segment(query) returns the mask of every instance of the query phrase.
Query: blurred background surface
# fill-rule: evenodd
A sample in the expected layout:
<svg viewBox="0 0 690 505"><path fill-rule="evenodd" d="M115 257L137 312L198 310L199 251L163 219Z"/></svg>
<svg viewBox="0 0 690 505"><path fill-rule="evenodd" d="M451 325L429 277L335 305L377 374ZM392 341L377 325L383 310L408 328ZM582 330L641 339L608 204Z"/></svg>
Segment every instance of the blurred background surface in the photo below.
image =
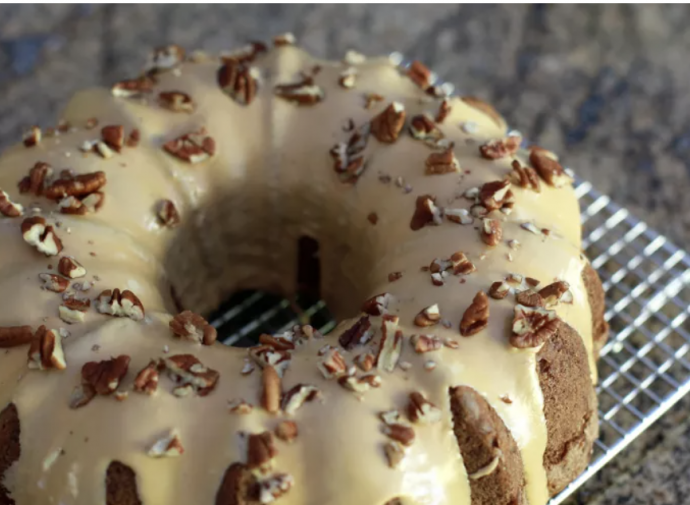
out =
<svg viewBox="0 0 690 505"><path fill-rule="evenodd" d="M296 6L17 5L0 7L0 149L20 140L22 131L31 124L54 125L66 100L78 89L94 85L108 85L121 78L135 75L141 68L151 47L173 42L190 49L220 50L236 47L251 39L264 39L291 30L301 46L320 56L339 59L349 48L371 55L400 51L408 57L419 59L464 93L480 96L492 102L525 137L559 153L565 164L687 250L690 246L690 35L690 6L611 6L479 6L374 6L370 5ZM567 503L673 505L690 503L690 399L686 398Z"/></svg>

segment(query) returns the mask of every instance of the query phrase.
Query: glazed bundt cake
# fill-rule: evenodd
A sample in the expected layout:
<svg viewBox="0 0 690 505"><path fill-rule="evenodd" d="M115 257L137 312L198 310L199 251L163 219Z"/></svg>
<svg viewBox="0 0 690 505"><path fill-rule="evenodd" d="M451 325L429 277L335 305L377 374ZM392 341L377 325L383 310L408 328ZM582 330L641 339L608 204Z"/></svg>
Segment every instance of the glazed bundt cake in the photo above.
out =
<svg viewBox="0 0 690 505"><path fill-rule="evenodd" d="M552 152L525 144L490 105L474 97L449 97L426 66L348 53L342 62L316 60L295 46L292 36L281 36L270 46L259 43L219 56L185 52L176 45L156 50L142 76L77 94L55 128L33 128L0 161L0 504L168 505L181 504L250 505L274 502L287 505L539 505L564 487L586 466L597 431L595 359L606 335L601 284L581 251L579 209L571 178ZM307 324L278 335L262 335L258 345L247 349L222 346L205 317L233 292L247 288L293 293L299 278L300 243L306 238L318 244L319 290L340 323L326 337Z"/></svg>

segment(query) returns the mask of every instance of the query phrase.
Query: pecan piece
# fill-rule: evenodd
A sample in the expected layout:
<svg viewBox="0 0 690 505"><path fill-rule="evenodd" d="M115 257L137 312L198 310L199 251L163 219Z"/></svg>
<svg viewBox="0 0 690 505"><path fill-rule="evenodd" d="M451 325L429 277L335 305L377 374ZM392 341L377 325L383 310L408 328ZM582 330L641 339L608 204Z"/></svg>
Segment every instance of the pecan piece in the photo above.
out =
<svg viewBox="0 0 690 505"><path fill-rule="evenodd" d="M41 141L42 137L42 133L40 127L36 126L32 126L30 129L23 134L22 139L24 146L28 148L37 146Z"/></svg>
<svg viewBox="0 0 690 505"><path fill-rule="evenodd" d="M539 193L541 190L538 174L533 168L521 165L521 163L517 160L513 160L512 165L513 170L512 177L516 184L522 188L532 190Z"/></svg>
<svg viewBox="0 0 690 505"><path fill-rule="evenodd" d="M170 70L175 68L184 61L185 55L185 50L178 45L172 44L170 45L156 48L150 53L146 68L148 72L155 73Z"/></svg>
<svg viewBox="0 0 690 505"><path fill-rule="evenodd" d="M99 313L110 315L114 317L128 317L136 321L140 321L144 318L145 314L144 308L141 302L135 294L128 290L122 292L118 289L113 290L106 290L100 293L96 300L96 308Z"/></svg>
<svg viewBox="0 0 690 505"><path fill-rule="evenodd" d="M283 34L275 36L273 39L274 46L277 47L291 46L296 44L296 39L293 33L288 32Z"/></svg>
<svg viewBox="0 0 690 505"><path fill-rule="evenodd" d="M342 142L331 147L330 154L334 161L334 169L342 181L348 183L355 183L364 171L366 166L363 154L368 142L370 131L370 126L366 124L353 132L348 142Z"/></svg>
<svg viewBox="0 0 690 505"><path fill-rule="evenodd" d="M106 145L114 150L119 153L124 145L125 141L124 127L121 125L109 125L102 128L101 133L101 137L103 141Z"/></svg>
<svg viewBox="0 0 690 505"><path fill-rule="evenodd" d="M60 260L58 266L58 270L61 275L70 279L74 279L86 276L86 270L77 260L72 257L68 256L63 256Z"/></svg>
<svg viewBox="0 0 690 505"><path fill-rule="evenodd" d="M11 201L8 194L0 188L0 213L6 217L19 217L23 215L24 211L23 206L17 203Z"/></svg>
<svg viewBox="0 0 690 505"><path fill-rule="evenodd" d="M449 220L458 224L465 225L469 225L474 223L474 219L470 213L467 209L457 208L459 209L451 208L446 208L443 213L445 218Z"/></svg>
<svg viewBox="0 0 690 505"><path fill-rule="evenodd" d="M152 396L157 391L159 379L159 372L155 361L151 360L148 365L141 370L137 375L134 381L134 391Z"/></svg>
<svg viewBox="0 0 690 505"><path fill-rule="evenodd" d="M261 400L262 407L268 412L272 414L279 412L282 392L282 380L275 368L270 365L268 365L263 368L262 382L263 386Z"/></svg>
<svg viewBox="0 0 690 505"><path fill-rule="evenodd" d="M130 363L130 357L126 355L121 355L115 358L98 362L88 362L83 365L81 372L82 382L82 386L85 391L90 391L94 394L86 394L92 398L95 394L107 396L115 392L126 374Z"/></svg>
<svg viewBox="0 0 690 505"><path fill-rule="evenodd" d="M59 306L59 317L64 321L70 324L74 324L84 322L85 315L84 314L90 306L90 299L81 299L71 296L64 298L62 305Z"/></svg>
<svg viewBox="0 0 690 505"><path fill-rule="evenodd" d="M204 365L195 357L189 354L183 354L163 358L163 364L167 369L170 374L182 388L187 388L189 392L194 391L200 396L207 396L216 386L219 379L219 373L215 370L209 368Z"/></svg>
<svg viewBox="0 0 690 505"><path fill-rule="evenodd" d="M515 155L520 146L522 141L521 137L512 135L502 139L494 140L480 146L479 148L481 156L486 159L493 160Z"/></svg>
<svg viewBox="0 0 690 505"><path fill-rule="evenodd" d="M285 442L290 443L296 439L298 435L298 426L294 421L284 420L279 423L275 429L275 434L277 437Z"/></svg>
<svg viewBox="0 0 690 505"><path fill-rule="evenodd" d="M414 335L411 340L414 349L417 354L422 354L439 350L443 347L443 341L439 338L435 336L431 335Z"/></svg>
<svg viewBox="0 0 690 505"><path fill-rule="evenodd" d="M22 235L25 242L34 247L40 252L48 256L56 256L62 251L63 247L62 242L55 232L52 226L46 224L46 220L39 216L27 218L22 222L21 229Z"/></svg>
<svg viewBox="0 0 690 505"><path fill-rule="evenodd" d="M414 213L410 223L410 227L414 232L428 225L437 225L441 224L442 218L442 209L436 205L436 198L429 195L420 195L416 200Z"/></svg>
<svg viewBox="0 0 690 505"><path fill-rule="evenodd" d="M62 345L62 338L57 330L49 329L42 325L38 329L31 343L28 353L28 366L30 369L43 370L53 369L62 370L66 369L66 363Z"/></svg>
<svg viewBox="0 0 690 505"><path fill-rule="evenodd" d="M544 307L544 301L538 292L532 289L527 289L516 293L516 299L517 303L529 307Z"/></svg>
<svg viewBox="0 0 690 505"><path fill-rule="evenodd" d="M39 278L43 283L41 287L46 290L58 293L63 293L69 286L69 280L56 274L44 273L39 274Z"/></svg>
<svg viewBox="0 0 690 505"><path fill-rule="evenodd" d="M560 302L567 303L573 303L573 295L569 288L569 284L564 281L556 281L546 286L539 291L539 294L542 298L544 302L544 306L548 308L555 306Z"/></svg>
<svg viewBox="0 0 690 505"><path fill-rule="evenodd" d="M338 350L330 347L317 364L318 369L326 379L331 379L339 377L347 373L347 365L345 360Z"/></svg>
<svg viewBox="0 0 690 505"><path fill-rule="evenodd" d="M274 90L275 94L281 98L299 105L313 105L318 103L323 100L324 96L323 89L314 83L313 77L308 76L304 76L302 80L298 82L289 84L277 85Z"/></svg>
<svg viewBox="0 0 690 505"><path fill-rule="evenodd" d="M180 216L174 203L171 200L165 199L160 201L158 205L157 216L161 225L170 228L176 227L180 222Z"/></svg>
<svg viewBox="0 0 690 505"><path fill-rule="evenodd" d="M385 435L404 446L410 446L413 444L415 437L415 433L413 428L405 424L395 423L390 424L384 424L382 430Z"/></svg>
<svg viewBox="0 0 690 505"><path fill-rule="evenodd" d="M427 90L431 83L433 75L429 68L418 60L414 60L410 65L410 66L407 70L407 76L419 87L423 90Z"/></svg>
<svg viewBox="0 0 690 505"><path fill-rule="evenodd" d="M370 330L371 324L368 316L362 316L358 321L340 335L339 340L340 345L346 350L350 350L359 345L363 345L369 342L373 336L373 332Z"/></svg>
<svg viewBox="0 0 690 505"><path fill-rule="evenodd" d="M350 67L340 73L338 80L338 84L342 87L346 89L350 89L354 88L356 82L357 72L354 67Z"/></svg>
<svg viewBox="0 0 690 505"><path fill-rule="evenodd" d="M36 162L34 166L30 169L29 174L21 180L18 186L21 193L31 193L37 196L42 194L46 179L51 176L53 172L52 168L49 164L42 162Z"/></svg>
<svg viewBox="0 0 690 505"><path fill-rule="evenodd" d="M530 162L536 171L547 184L553 187L559 188L573 183L572 178L567 174L562 166L554 157L551 153L540 148L532 148L530 155Z"/></svg>
<svg viewBox="0 0 690 505"><path fill-rule="evenodd" d="M429 116L425 115L416 115L411 118L409 129L411 135L414 139L422 141L431 147L437 147L444 136L443 134L434 121Z"/></svg>
<svg viewBox="0 0 690 505"><path fill-rule="evenodd" d="M205 345L211 345L216 341L217 335L216 329L206 321L203 317L188 310L178 313L170 322L169 326L174 335L196 343L201 343Z"/></svg>
<svg viewBox="0 0 690 505"><path fill-rule="evenodd" d="M282 496L289 492L294 483L294 479L291 475L284 473L276 473L260 481L259 486L259 502L263 504L270 503L278 499Z"/></svg>
<svg viewBox="0 0 690 505"><path fill-rule="evenodd" d="M235 414L245 415L251 413L253 410L253 405L249 403L242 399L234 399L229 402L228 407L230 413Z"/></svg>
<svg viewBox="0 0 690 505"><path fill-rule="evenodd" d="M175 430L172 430L169 434L157 440L150 448L147 453L147 455L154 458L173 457L177 457L185 453L179 436Z"/></svg>
<svg viewBox="0 0 690 505"><path fill-rule="evenodd" d="M437 123L441 123L447 118L451 111L450 99L444 97L439 106L439 110L436 115L435 120Z"/></svg>
<svg viewBox="0 0 690 505"><path fill-rule="evenodd" d="M0 348L9 348L24 345L32 342L34 335L31 326L18 326L16 327L0 327Z"/></svg>
<svg viewBox="0 0 690 505"><path fill-rule="evenodd" d="M43 194L46 197L55 200L70 196L75 197L80 197L89 195L98 191L107 183L105 172L99 171L94 173L81 174L76 176L62 177L56 180L49 186L44 189Z"/></svg>
<svg viewBox="0 0 690 505"><path fill-rule="evenodd" d="M236 102L242 105L248 105L255 99L258 89L258 80L259 74L258 69L246 65L236 60L228 60L218 69L217 76L217 82L222 91Z"/></svg>
<svg viewBox="0 0 690 505"><path fill-rule="evenodd" d="M188 163L193 164L200 163L210 158L215 154L216 146L214 139L207 134L206 130L203 128L197 131L185 134L168 142L163 145L164 150L173 156Z"/></svg>
<svg viewBox="0 0 690 505"><path fill-rule="evenodd" d="M376 139L383 143L392 143L397 140L404 125L405 119L405 108L403 104L399 102L393 102L385 109L371 120L371 133Z"/></svg>
<svg viewBox="0 0 690 505"><path fill-rule="evenodd" d="M193 113L195 109L195 105L191 97L186 93L179 91L168 91L159 93L158 100L160 106L173 112Z"/></svg>
<svg viewBox="0 0 690 505"><path fill-rule="evenodd" d="M495 299L503 299L509 294L510 290L510 286L504 281L495 281L490 287L489 292L489 296Z"/></svg>
<svg viewBox="0 0 690 505"><path fill-rule="evenodd" d="M355 358L354 362L362 371L367 372L371 371L375 365L375 356L368 352L360 354Z"/></svg>
<svg viewBox="0 0 690 505"><path fill-rule="evenodd" d="M414 423L427 424L435 423L440 421L442 417L442 411L435 405L424 397L423 393L415 392L410 393L407 411L409 419Z"/></svg>
<svg viewBox="0 0 690 505"><path fill-rule="evenodd" d="M509 201L511 196L510 187L510 181L507 179L498 181L494 181L486 183L481 187L478 196L478 201L488 212L500 209Z"/></svg>
<svg viewBox="0 0 690 505"><path fill-rule="evenodd" d="M557 331L559 322L558 317L554 311L545 309L540 307L529 307L521 305L516 305L514 312L514 316L510 340L511 346L521 349L538 347Z"/></svg>
<svg viewBox="0 0 690 505"><path fill-rule="evenodd" d="M266 431L262 433L249 435L247 449L247 465L252 470L257 470L262 473L268 472L272 467L273 459L277 456L278 452L274 444L272 432Z"/></svg>
<svg viewBox="0 0 690 505"><path fill-rule="evenodd" d="M362 305L361 310L367 314L374 316L379 316L387 313L388 306L392 298L390 294L386 293L382 293L377 295L376 295L365 301Z"/></svg>
<svg viewBox="0 0 690 505"><path fill-rule="evenodd" d="M282 402L282 408L286 414L291 415L295 413L304 403L312 401L320 397L320 391L316 386L305 384L297 384L283 395Z"/></svg>
<svg viewBox="0 0 690 505"><path fill-rule="evenodd" d="M430 153L425 162L426 167L425 172L426 175L440 175L460 171L459 163L453 152L453 146L452 144L443 151Z"/></svg>
<svg viewBox="0 0 690 505"><path fill-rule="evenodd" d="M502 233L501 222L496 219L486 218L482 220L482 227L480 231L480 235L484 243L490 246L495 246L499 244L502 238Z"/></svg>
<svg viewBox="0 0 690 505"><path fill-rule="evenodd" d="M488 324L489 310L488 297L483 291L479 291L475 296L472 303L464 312L460 325L460 331L461 335L466 337L471 336L485 329Z"/></svg>
<svg viewBox="0 0 690 505"><path fill-rule="evenodd" d="M397 468L404 458L405 453L403 447L398 442L391 441L384 444L384 453L386 457L389 467L394 469Z"/></svg>
<svg viewBox="0 0 690 505"><path fill-rule="evenodd" d="M152 92L156 81L151 76L143 76L138 78L125 80L115 83L111 89L112 95L116 97L127 98L135 98Z"/></svg>
<svg viewBox="0 0 690 505"><path fill-rule="evenodd" d="M419 327L427 327L435 325L441 320L441 316L438 304L434 304L419 312L416 316L414 320L414 324Z"/></svg>
<svg viewBox="0 0 690 505"><path fill-rule="evenodd" d="M399 320L398 316L384 315L382 319L382 323L381 328L382 334L376 358L376 367L384 370L390 373L394 370L399 360L402 350L402 344L403 336L402 331L397 329Z"/></svg>

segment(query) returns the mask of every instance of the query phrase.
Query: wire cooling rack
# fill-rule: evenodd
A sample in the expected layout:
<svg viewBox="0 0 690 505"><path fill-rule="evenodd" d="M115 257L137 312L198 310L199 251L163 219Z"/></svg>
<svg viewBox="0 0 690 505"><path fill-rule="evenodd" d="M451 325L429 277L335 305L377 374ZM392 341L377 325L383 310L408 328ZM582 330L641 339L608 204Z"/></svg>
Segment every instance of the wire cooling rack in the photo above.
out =
<svg viewBox="0 0 690 505"><path fill-rule="evenodd" d="M575 189L581 205L584 230L584 248L603 281L608 309L605 316L611 327L611 338L603 349L599 367L600 383L598 387L600 427L600 438L596 442L592 461L588 468L561 493L550 501L550 505L558 505L620 452L690 390L690 323L690 256L596 190L587 182L576 180ZM293 303L276 296L258 292L243 292L234 296L223 306L212 321L227 345L253 346L261 333L274 333L284 331L295 324L309 322L326 334L335 326L323 301L301 295Z"/></svg>

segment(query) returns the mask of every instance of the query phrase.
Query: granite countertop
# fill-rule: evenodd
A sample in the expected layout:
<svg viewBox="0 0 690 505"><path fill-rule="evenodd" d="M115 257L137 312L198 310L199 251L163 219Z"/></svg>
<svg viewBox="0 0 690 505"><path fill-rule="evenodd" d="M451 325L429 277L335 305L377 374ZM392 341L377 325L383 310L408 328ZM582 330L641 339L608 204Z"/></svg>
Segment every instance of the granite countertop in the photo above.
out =
<svg viewBox="0 0 690 505"><path fill-rule="evenodd" d="M567 6L483 6L479 5L397 6L348 5L294 6L283 5L233 6L0 5L0 149L18 140L24 128L33 124L53 125L62 106L74 91L90 85L108 84L138 71L149 48L170 42L211 51L235 47L246 41L292 31L303 46L318 55L337 58L350 48L371 55L397 50L425 62L444 79L456 83L463 93L478 95L494 103L526 137L561 154L566 163L601 190L686 249L690 247L690 129L690 66L687 62L690 51L690 9L686 6ZM690 397L682 401L566 503L676 505L690 503Z"/></svg>

